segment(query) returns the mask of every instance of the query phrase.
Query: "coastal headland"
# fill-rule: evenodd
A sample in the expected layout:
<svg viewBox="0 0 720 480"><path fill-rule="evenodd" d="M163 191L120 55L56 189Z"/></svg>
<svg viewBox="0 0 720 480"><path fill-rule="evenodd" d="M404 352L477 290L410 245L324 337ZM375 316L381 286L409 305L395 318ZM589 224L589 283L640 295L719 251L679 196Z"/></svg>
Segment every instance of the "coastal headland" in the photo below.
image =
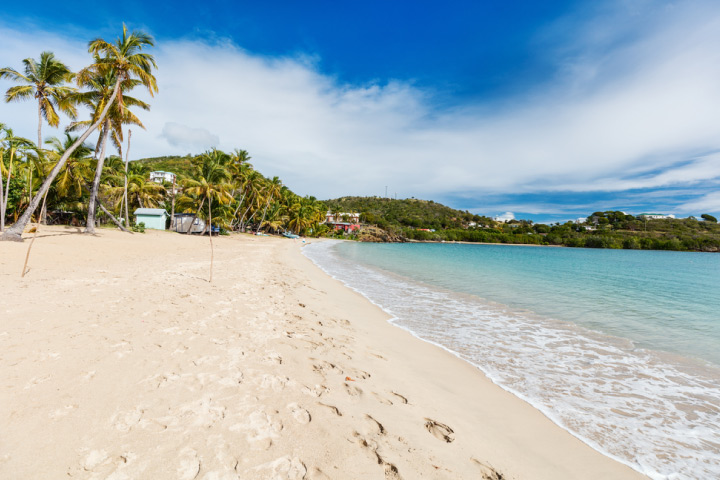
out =
<svg viewBox="0 0 720 480"><path fill-rule="evenodd" d="M4 243L0 249L0 286L2 290L0 337L0 477L10 479L48 478L127 479L433 479L630 479L646 477L586 446L526 403L490 382L477 368L389 323L387 313L321 271L301 254L301 240L234 235L215 238L213 283L209 283L210 251L207 238L154 231L132 235L102 228L92 237L67 227L43 227L34 245L26 277L19 278L28 243Z"/></svg>

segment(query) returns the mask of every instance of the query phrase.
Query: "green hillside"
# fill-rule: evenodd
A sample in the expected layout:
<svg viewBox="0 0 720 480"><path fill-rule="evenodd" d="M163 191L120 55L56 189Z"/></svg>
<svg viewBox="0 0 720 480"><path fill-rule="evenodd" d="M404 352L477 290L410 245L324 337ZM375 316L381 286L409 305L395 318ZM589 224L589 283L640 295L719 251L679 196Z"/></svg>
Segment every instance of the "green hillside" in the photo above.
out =
<svg viewBox="0 0 720 480"><path fill-rule="evenodd" d="M465 228L473 222L477 224L489 224L493 222L490 218L473 214L466 211L456 210L436 202L416 199L393 199L378 197L343 197L325 201L331 211L344 212L356 212L361 214L361 220L366 223L375 224L382 228L400 229L407 227L418 229L433 229L438 230L450 228Z"/></svg>
<svg viewBox="0 0 720 480"><path fill-rule="evenodd" d="M190 176L193 168L193 160L197 157L193 156L163 156L159 157L146 158L133 161L148 167L152 171L166 171L174 173L180 178L184 178Z"/></svg>

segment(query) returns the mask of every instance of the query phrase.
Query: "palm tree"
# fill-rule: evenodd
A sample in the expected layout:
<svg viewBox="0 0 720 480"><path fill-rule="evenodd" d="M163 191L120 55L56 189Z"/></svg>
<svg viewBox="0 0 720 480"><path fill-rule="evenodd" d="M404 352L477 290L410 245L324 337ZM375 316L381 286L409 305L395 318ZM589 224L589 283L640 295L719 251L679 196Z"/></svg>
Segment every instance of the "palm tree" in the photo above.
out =
<svg viewBox="0 0 720 480"><path fill-rule="evenodd" d="M82 197L83 186L91 171L90 159L93 149L89 144L82 144L72 152L63 169L59 174L55 183L56 188L60 197ZM45 143L51 146L48 156L52 159L55 160L61 157L66 151L70 149L77 139L77 136L73 136L66 132L63 141L54 136Z"/></svg>
<svg viewBox="0 0 720 480"><path fill-rule="evenodd" d="M94 123L101 113L115 90L115 86L120 78L119 88L116 99L107 113L100 129L96 151L98 163L88 210L86 233L94 233L95 219L95 204L99 190L99 185L104 163L108 138L111 138L121 157L123 140L122 125L129 124L137 125L144 129L142 122L128 108L136 106L148 111L150 105L124 93L137 86L144 85L140 79L127 77L121 79L117 69L106 66L78 74L78 85L90 89L75 96L77 102L89 107L92 112L91 119L80 122L75 122L69 126L67 130L74 130ZM96 65L102 65L103 59L96 54L95 59Z"/></svg>
<svg viewBox="0 0 720 480"><path fill-rule="evenodd" d="M275 196L280 194L282 186L282 181L276 176L271 180L270 180L267 186L266 192L267 198L267 202L265 208L263 212L263 216L257 229L255 233L259 233L261 227L264 221L266 212L269 205L271 201Z"/></svg>
<svg viewBox="0 0 720 480"><path fill-rule="evenodd" d="M246 193L242 198L247 198L247 205L239 221L239 227L241 231L244 231L245 225L245 219L248 213L252 210L257 211L262 204L261 200L262 184L265 179L260 173L252 169L245 177L246 187L245 185ZM253 213L247 222L251 220L255 213Z"/></svg>
<svg viewBox="0 0 720 480"><path fill-rule="evenodd" d="M89 75L112 67L116 72L116 81L113 93L95 123L89 127L63 155L49 174L40 188L18 221L0 237L0 240L22 241L22 232L52 182L71 154L73 150L85 141L89 135L101 125L110 107L117 97L121 96L120 85L123 80L134 77L140 80L143 85L147 87L151 95L158 90L156 80L152 73L152 69L157 67L154 58L150 55L141 51L144 47L155 45L151 36L141 32L134 32L128 35L126 26L123 25L123 36L113 45L99 38L89 43L89 53L104 55L101 60L79 72L78 76ZM99 178L97 178L97 188L99 188Z"/></svg>
<svg viewBox="0 0 720 480"><path fill-rule="evenodd" d="M110 187L107 192L110 197L116 199L115 209L119 208L124 201L125 194L127 194L128 204L128 211L130 206L141 208L155 208L165 199L166 188L159 184L147 180L145 175L131 174L127 176L121 173L118 177L121 177L127 180L127 190L125 185Z"/></svg>
<svg viewBox="0 0 720 480"><path fill-rule="evenodd" d="M0 142L0 232L4 231L4 225L10 191L10 181L13 175L13 168L16 158L32 149L33 145L31 141L22 137L16 137L11 129L6 127L0 123L0 131L2 135ZM3 175L7 176L6 186L3 186ZM5 165L4 158L7 156L8 162L7 168Z"/></svg>
<svg viewBox="0 0 720 480"><path fill-rule="evenodd" d="M76 111L72 103L71 95L75 92L75 88L64 86L65 83L71 81L74 75L65 64L55 58L54 53L45 51L41 53L39 62L31 58L23 59L24 75L9 67L0 69L0 79L6 78L24 84L9 88L6 93L6 102L25 100L32 97L37 99L38 103L38 149L42 148L42 122L43 118L52 126L57 127L59 123L59 117L56 108L75 119Z"/></svg>
<svg viewBox="0 0 720 480"><path fill-rule="evenodd" d="M228 183L231 177L227 167L230 162L230 157L225 153L215 149L202 154L199 158L201 163L195 172L194 179L188 179L184 181L185 189L185 195L193 196L202 200L198 209L200 211L204 202L207 202L208 210L208 223L211 251L210 282L212 282L214 252L212 240L212 205L214 201L223 206L233 200L230 194L231 185Z"/></svg>

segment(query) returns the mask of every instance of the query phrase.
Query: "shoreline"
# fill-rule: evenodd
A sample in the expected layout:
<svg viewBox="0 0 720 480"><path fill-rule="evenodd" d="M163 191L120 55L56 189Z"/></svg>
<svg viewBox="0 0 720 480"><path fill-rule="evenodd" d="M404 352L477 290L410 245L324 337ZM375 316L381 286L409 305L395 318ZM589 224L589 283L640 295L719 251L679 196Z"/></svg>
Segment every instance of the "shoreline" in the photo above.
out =
<svg viewBox="0 0 720 480"><path fill-rule="evenodd" d="M216 238L214 284L208 284L209 248L207 239L157 231L133 236L103 229L97 237L85 237L57 227L44 227L35 244L26 278L18 278L27 245L13 244L0 249L0 284L7 300L3 302L4 324L0 329L1 372L6 384L0 396L0 424L5 434L0 441L0 475L8 478L49 477L105 478L112 475L134 478L381 478L496 478L531 479L647 478L590 448L525 402L491 382L477 367L389 322L388 314L320 269L301 253L301 243L278 238L243 235Z"/></svg>

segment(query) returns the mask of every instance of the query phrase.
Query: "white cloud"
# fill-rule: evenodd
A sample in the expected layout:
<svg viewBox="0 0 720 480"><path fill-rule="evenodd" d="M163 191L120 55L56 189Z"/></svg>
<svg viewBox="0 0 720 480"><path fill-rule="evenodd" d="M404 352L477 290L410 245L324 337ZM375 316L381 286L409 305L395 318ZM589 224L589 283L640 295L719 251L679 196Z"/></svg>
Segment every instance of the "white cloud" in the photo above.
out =
<svg viewBox="0 0 720 480"><path fill-rule="evenodd" d="M219 137L213 134L206 129L202 128L194 128L181 124L173 122L166 122L163 128L161 136L167 141L169 145L173 147L188 148L195 150L203 150L218 146L220 142Z"/></svg>
<svg viewBox="0 0 720 480"><path fill-rule="evenodd" d="M228 42L211 43L195 40L162 41L154 51L158 64L159 95L149 100L153 110L139 113L148 130L133 132L134 157L184 153L216 145L221 149L245 148L251 153L254 165L267 175L279 175L295 192L323 197L383 194L385 185L402 197L436 198L452 192L513 193L566 190L599 191L687 186L720 176L720 160L710 152L720 151L720 8L715 3L676 2L672 8L658 9L656 1L638 5L635 16L624 17L623 2L568 36L579 46L556 52L560 74L522 95L492 103L437 111L429 93L402 82L349 86L319 72L316 64L304 58L269 58L249 53ZM13 41L0 44L0 62L20 66L20 59L50 47L76 69L87 62L86 41L30 30L19 31L0 26L0 37ZM28 104L0 105L0 119L32 138L36 119ZM0 82L3 91L10 84Z"/></svg>
<svg viewBox="0 0 720 480"><path fill-rule="evenodd" d="M514 220L515 216L513 212L505 212L505 213L498 215L492 218L496 221L504 222L510 220Z"/></svg>
<svg viewBox="0 0 720 480"><path fill-rule="evenodd" d="M720 192L713 192L708 194L704 195L697 199L682 204L676 209L680 212L687 213L693 213L699 216L700 214L712 212L720 212Z"/></svg>

